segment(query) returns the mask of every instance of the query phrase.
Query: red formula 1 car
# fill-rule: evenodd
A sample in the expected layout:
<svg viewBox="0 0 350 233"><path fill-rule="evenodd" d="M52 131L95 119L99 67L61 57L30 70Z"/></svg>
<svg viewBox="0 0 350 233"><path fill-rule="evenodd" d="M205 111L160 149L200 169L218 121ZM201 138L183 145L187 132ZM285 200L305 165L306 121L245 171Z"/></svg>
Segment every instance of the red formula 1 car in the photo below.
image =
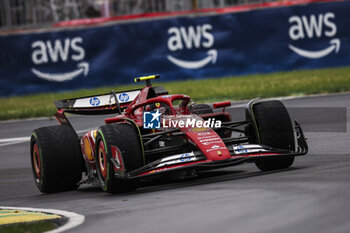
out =
<svg viewBox="0 0 350 233"><path fill-rule="evenodd" d="M260 170L265 171L287 168L291 166L295 156L304 155L308 152L308 147L300 125L296 121L292 122L286 109L280 101L263 101L251 100L246 107L246 120L232 123L230 114L224 109L232 104L228 101L209 105L192 103L189 96L180 94L170 95L161 87L152 87L150 80L160 77L156 75L134 79L138 81L146 81L146 86L141 89L122 92L113 92L102 95L55 101L58 110L55 115L60 125L35 129L32 135L30 144L32 168L35 182L41 192L50 193L77 189L80 184L98 182L103 190L110 193L131 191L136 189L140 181L148 177L157 177L168 174L193 174L198 171L232 166L253 161ZM115 117L105 119L104 125L79 137L66 117L64 113L87 114L108 114L115 113Z"/></svg>

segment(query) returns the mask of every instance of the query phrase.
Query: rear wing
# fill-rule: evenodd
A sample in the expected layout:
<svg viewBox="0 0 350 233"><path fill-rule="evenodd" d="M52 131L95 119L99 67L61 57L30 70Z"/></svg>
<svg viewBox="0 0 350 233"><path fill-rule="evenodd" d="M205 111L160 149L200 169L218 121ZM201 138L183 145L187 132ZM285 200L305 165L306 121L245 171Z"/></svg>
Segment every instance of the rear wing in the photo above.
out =
<svg viewBox="0 0 350 233"><path fill-rule="evenodd" d="M138 96L142 89L135 89L137 90L132 90L121 92L115 92L113 91L109 93L97 95L75 98L68 99L55 101L55 104L58 110L63 110L69 113L89 115L107 114L112 113L120 113L121 109L125 108Z"/></svg>

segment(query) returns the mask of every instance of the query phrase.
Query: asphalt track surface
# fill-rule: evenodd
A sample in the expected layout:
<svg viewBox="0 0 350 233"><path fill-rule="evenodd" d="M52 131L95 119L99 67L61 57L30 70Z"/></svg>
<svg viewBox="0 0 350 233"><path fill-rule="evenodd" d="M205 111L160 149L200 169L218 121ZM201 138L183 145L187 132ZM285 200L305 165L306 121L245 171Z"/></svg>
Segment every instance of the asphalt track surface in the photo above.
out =
<svg viewBox="0 0 350 233"><path fill-rule="evenodd" d="M349 127L350 93L340 94L297 98L283 100L287 107L292 108L291 115L297 118L306 132L310 149L309 155L296 158L294 165L289 169L273 172L260 172L253 163L206 172L188 179L153 182L148 182L134 193L113 195L102 192L98 187L83 185L76 191L47 195L40 193L34 185L30 167L29 142L0 143L0 206L9 206L60 209L85 215L85 222L68 232L123 232L152 232L229 233L249 233L253 232L266 233L294 232L301 233L312 232L323 233L350 233L350 156L349 152L350 138ZM41 120L13 121L0 123L1 138L29 137L34 128L57 124L55 120L43 119ZM76 117L71 120L79 131L103 124L103 119L96 117ZM244 117L243 102L236 103L230 110L236 120ZM313 113L307 109L315 109Z"/></svg>

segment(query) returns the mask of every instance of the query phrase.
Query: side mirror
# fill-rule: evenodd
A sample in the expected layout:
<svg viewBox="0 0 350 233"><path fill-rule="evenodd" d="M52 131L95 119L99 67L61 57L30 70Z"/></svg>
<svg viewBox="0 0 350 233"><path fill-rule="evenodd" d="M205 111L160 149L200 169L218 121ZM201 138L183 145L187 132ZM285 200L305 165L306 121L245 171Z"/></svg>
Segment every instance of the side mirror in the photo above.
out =
<svg viewBox="0 0 350 233"><path fill-rule="evenodd" d="M231 106L231 101L225 101L223 102L213 103L213 108L216 108L214 109L218 108L222 108L226 107Z"/></svg>

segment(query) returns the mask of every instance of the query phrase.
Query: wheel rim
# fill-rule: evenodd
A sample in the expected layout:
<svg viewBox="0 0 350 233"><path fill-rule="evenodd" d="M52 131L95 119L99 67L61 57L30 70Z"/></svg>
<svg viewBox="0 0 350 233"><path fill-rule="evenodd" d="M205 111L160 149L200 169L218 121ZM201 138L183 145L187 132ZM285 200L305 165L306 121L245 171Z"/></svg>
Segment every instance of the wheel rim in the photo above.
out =
<svg viewBox="0 0 350 233"><path fill-rule="evenodd" d="M103 179L105 180L107 176L107 162L105 149L103 141L100 141L99 145L98 156L98 163L100 172Z"/></svg>
<svg viewBox="0 0 350 233"><path fill-rule="evenodd" d="M33 147L33 151L32 155L33 159L33 164L36 176L39 179L41 176L41 163L39 150L37 144L35 143Z"/></svg>

